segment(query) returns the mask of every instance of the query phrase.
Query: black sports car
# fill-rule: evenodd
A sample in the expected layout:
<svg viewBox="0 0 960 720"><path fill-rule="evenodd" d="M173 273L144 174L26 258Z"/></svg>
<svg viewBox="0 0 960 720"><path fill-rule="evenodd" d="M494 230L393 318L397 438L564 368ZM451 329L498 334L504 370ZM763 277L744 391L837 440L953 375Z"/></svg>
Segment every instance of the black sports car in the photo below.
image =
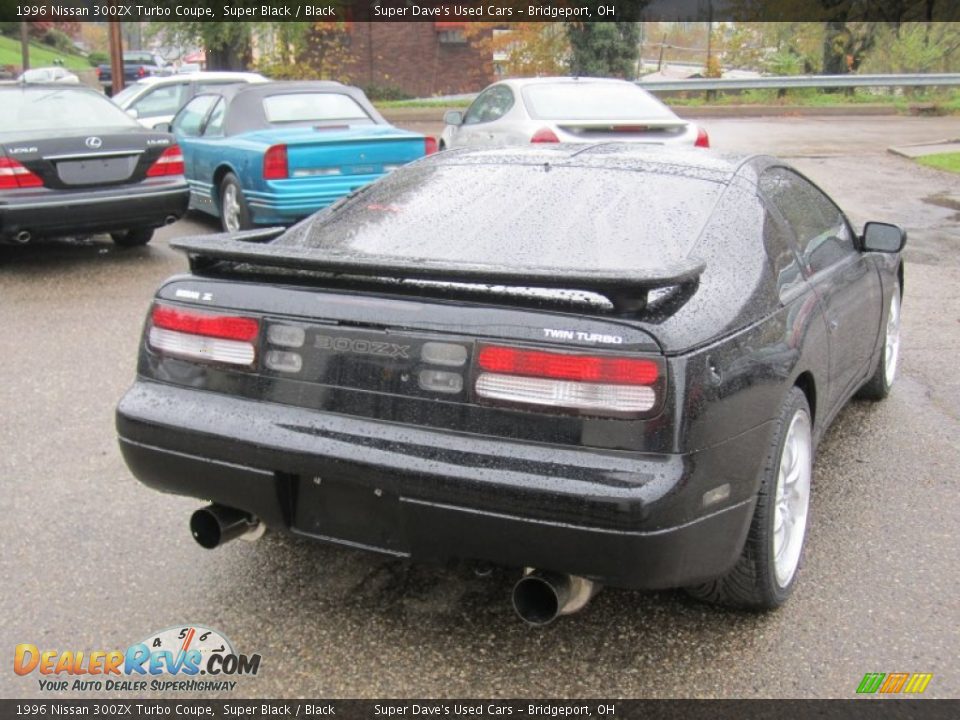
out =
<svg viewBox="0 0 960 720"><path fill-rule="evenodd" d="M806 529L814 448L835 415L855 393L882 399L889 391L896 372L905 233L894 225L871 223L858 235L837 206L811 182L780 160L606 144L447 152L417 162L291 228L198 238L174 243L189 255L192 272L164 282L146 321L136 382L118 405L117 423L122 451L133 474L152 488L211 500L191 521L193 536L206 547L268 527L397 556L427 559L464 558L527 569L513 594L523 618L537 624L582 607L598 583L635 588L687 587L697 597L756 608L778 607L793 589ZM453 212L437 197L458 197Z"/></svg>
<svg viewBox="0 0 960 720"><path fill-rule="evenodd" d="M47 236L88 234L110 232L116 245L133 246L149 243L155 227L175 221L185 213L189 198L181 153L171 134L147 130L99 93L79 86L19 83L0 85L0 233L0 241L24 243Z"/></svg>

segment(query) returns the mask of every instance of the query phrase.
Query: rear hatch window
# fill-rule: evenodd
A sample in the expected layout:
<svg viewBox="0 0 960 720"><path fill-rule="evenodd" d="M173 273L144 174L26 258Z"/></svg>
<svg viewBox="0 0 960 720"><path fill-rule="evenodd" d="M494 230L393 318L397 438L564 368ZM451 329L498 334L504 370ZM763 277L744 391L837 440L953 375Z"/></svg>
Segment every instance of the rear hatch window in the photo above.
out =
<svg viewBox="0 0 960 720"><path fill-rule="evenodd" d="M298 124L325 123L336 121L355 123L372 123L373 121L358 103L347 95L338 93L293 93L267 96L263 100L263 108L268 124Z"/></svg>
<svg viewBox="0 0 960 720"><path fill-rule="evenodd" d="M545 120L567 121L601 119L613 121L643 118L676 120L674 113L656 99L640 88L618 83L559 83L555 84L534 84L523 89L523 97L532 116Z"/></svg>
<svg viewBox="0 0 960 720"><path fill-rule="evenodd" d="M385 178L332 212L323 214L279 238L276 246L293 245L316 249L323 254L370 259L378 258L520 268L553 268L586 271L618 269L658 269L687 256L724 185L685 173L657 172L549 165L449 165L423 164Z"/></svg>

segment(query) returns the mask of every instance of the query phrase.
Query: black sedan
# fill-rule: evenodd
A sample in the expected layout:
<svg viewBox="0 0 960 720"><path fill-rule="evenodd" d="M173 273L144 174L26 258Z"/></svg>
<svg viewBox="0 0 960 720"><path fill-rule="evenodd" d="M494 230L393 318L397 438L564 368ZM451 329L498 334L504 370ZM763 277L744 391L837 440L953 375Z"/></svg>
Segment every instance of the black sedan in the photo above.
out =
<svg viewBox="0 0 960 720"><path fill-rule="evenodd" d="M888 394L896 373L905 234L897 226L872 222L858 235L837 205L810 181L780 160L605 144L448 152L417 162L291 228L179 241L193 271L164 282L147 317L135 383L118 405L117 423L122 451L133 474L152 488L213 501L190 519L193 536L206 548L271 527L326 541L413 559L462 558L526 569L514 592L515 608L529 622L540 623L581 608L600 584L634 588L686 587L699 598L761 610L783 604L794 586L807 527L814 450L833 418L855 393L878 400ZM454 212L435 198L458 196Z"/></svg>
<svg viewBox="0 0 960 720"><path fill-rule="evenodd" d="M155 227L175 221L185 213L189 199L181 153L170 134L145 129L105 97L87 88L60 85L0 84L0 234L0 241L23 243L49 236L110 232L116 245L133 246L149 243Z"/></svg>

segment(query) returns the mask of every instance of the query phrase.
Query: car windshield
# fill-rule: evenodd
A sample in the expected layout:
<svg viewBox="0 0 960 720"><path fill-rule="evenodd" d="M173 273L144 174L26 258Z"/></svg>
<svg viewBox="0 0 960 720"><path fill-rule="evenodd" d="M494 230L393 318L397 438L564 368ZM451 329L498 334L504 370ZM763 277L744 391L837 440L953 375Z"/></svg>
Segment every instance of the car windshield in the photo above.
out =
<svg viewBox="0 0 960 720"><path fill-rule="evenodd" d="M323 254L459 264L472 263L502 267L545 267L587 271L618 269L656 269L684 257L697 236L724 185L686 175L603 168L539 165L446 165L424 164L400 170L313 223L281 237L275 244L315 248ZM453 208L436 198L457 198Z"/></svg>
<svg viewBox="0 0 960 720"><path fill-rule="evenodd" d="M372 119L354 99L342 93L318 92L295 93L271 95L263 99L264 112L268 123L275 124L310 123L341 121L373 123Z"/></svg>
<svg viewBox="0 0 960 720"><path fill-rule="evenodd" d="M132 53L128 52L123 54L123 61L128 64L134 64L138 63L151 65L157 62L159 65L160 59L149 53Z"/></svg>
<svg viewBox="0 0 960 720"><path fill-rule="evenodd" d="M91 91L61 87L46 87L12 91L3 93L3 132L42 131L68 131L84 128L120 128L139 127L138 123L105 97Z"/></svg>
<svg viewBox="0 0 960 720"><path fill-rule="evenodd" d="M522 92L528 110L532 116L545 120L581 120L604 119L611 120L654 119L676 119L675 115L647 92L628 83L593 83L567 82L569 83L536 84L525 87Z"/></svg>
<svg viewBox="0 0 960 720"><path fill-rule="evenodd" d="M127 86L121 91L113 95L111 99L117 105L122 106L127 101L142 91L147 85L146 83L137 82Z"/></svg>

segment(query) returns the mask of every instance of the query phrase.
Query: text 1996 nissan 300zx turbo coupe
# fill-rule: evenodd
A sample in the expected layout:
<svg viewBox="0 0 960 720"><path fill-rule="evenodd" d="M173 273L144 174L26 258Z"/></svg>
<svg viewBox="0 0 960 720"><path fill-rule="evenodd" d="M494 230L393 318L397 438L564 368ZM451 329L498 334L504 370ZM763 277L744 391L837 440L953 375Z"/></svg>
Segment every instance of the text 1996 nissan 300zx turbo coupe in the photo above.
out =
<svg viewBox="0 0 960 720"><path fill-rule="evenodd" d="M855 393L878 400L889 392L897 367L904 232L892 224L868 223L859 235L824 192L780 160L608 144L448 151L416 162L287 230L262 230L177 241L190 258L190 273L172 277L159 288L144 328L136 381L118 405L117 423L122 451L132 472L149 487L211 501L191 518L192 535L207 548L269 526L303 536L414 559L462 558L524 569L512 599L522 617L537 624L580 608L599 584L633 588L687 587L696 597L752 608L771 609L785 602L795 583L807 526L814 450L831 420ZM461 200L453 212L435 200L453 194Z"/></svg>

